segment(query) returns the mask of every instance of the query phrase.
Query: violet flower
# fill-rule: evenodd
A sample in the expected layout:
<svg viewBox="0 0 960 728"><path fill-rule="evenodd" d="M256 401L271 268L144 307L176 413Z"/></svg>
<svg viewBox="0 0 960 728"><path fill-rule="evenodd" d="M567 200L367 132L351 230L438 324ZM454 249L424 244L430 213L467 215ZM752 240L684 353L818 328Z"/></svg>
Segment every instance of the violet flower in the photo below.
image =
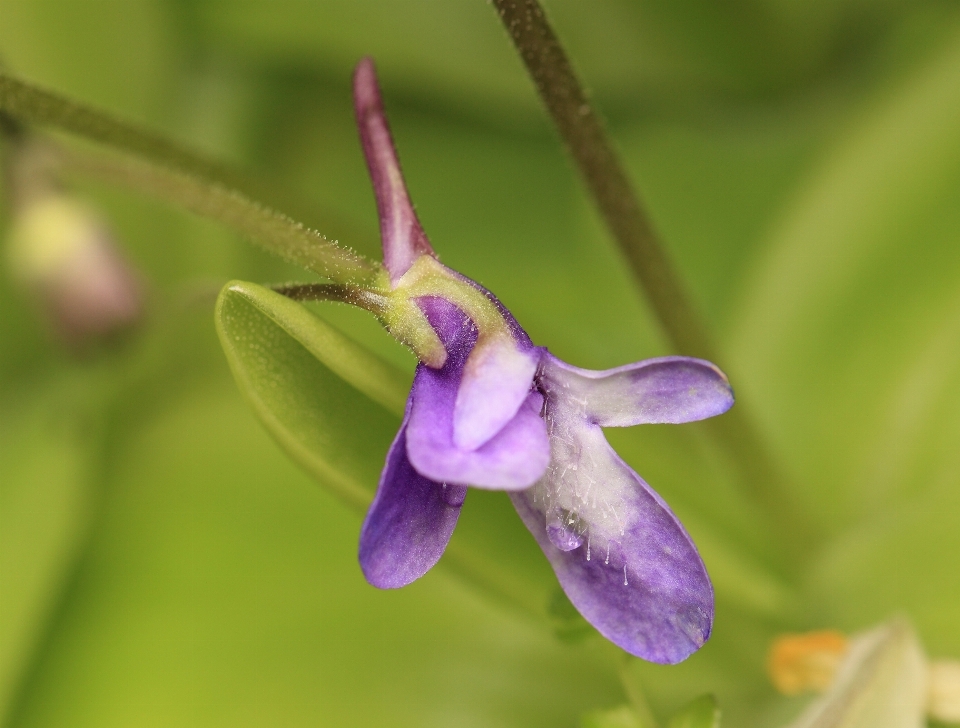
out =
<svg viewBox="0 0 960 728"><path fill-rule="evenodd" d="M734 403L726 376L708 361L666 356L599 373L572 367L534 344L505 307L489 291L439 263L410 203L384 113L372 60L360 62L353 81L359 129L377 200L390 304L382 318L392 333L412 347L420 359L400 429L390 449L376 495L361 529L359 559L368 582L382 588L402 587L426 573L440 558L454 530L468 486L508 491L519 514L547 556L571 602L600 633L630 653L659 664L680 662L704 644L710 633L714 610L712 585L693 542L669 507L608 445L601 428L649 423L684 423L724 413Z"/></svg>

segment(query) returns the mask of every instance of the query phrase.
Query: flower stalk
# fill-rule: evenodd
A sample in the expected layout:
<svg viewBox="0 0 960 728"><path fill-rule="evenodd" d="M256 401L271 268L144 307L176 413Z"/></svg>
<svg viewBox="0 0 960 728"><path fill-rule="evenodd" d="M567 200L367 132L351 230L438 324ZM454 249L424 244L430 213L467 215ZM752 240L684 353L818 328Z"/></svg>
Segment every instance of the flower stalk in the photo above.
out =
<svg viewBox="0 0 960 728"><path fill-rule="evenodd" d="M716 361L720 360L703 321L690 300L627 173L545 13L537 0L492 0L495 7L589 191L668 339L679 353ZM741 404L723 418L704 425L728 454L753 498L764 509L785 549L785 558L797 560L802 549L808 547L816 528L793 498L787 481Z"/></svg>

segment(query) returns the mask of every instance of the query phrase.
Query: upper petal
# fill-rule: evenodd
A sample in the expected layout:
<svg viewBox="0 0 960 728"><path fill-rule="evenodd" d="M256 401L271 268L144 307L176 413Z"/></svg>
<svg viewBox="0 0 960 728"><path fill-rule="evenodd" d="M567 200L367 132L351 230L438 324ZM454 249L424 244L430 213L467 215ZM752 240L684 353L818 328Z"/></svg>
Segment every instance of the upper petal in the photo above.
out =
<svg viewBox="0 0 960 728"><path fill-rule="evenodd" d="M453 417L453 440L456 446L470 450L476 449L491 439L514 417L529 394L540 360L541 350L530 348L522 350L511 335L479 341L467 359L455 401Z"/></svg>
<svg viewBox="0 0 960 728"><path fill-rule="evenodd" d="M510 494L518 513L542 548L571 602L600 633L629 653L653 662L669 664L680 662L702 646L711 632L714 608L713 590L706 569L689 535L663 500L609 447L599 426L586 422L573 411L551 411L548 400L548 416L552 430L553 457L544 479L531 489Z"/></svg>
<svg viewBox="0 0 960 728"><path fill-rule="evenodd" d="M542 396L537 392L529 392L515 415L490 439L477 449L469 450L457 446L453 437L455 403L461 372L448 369L434 370L419 364L412 392L413 401L407 435L407 451L411 462L418 472L434 480L492 489L515 490L529 487L542 476L549 461L550 449L545 424L540 415Z"/></svg>
<svg viewBox="0 0 960 728"><path fill-rule="evenodd" d="M478 418L480 426L494 430L478 447L462 446L455 437L455 420L459 397L469 363L477 352L478 327L453 303L437 296L425 296L416 299L447 349L448 355L445 365L439 370L420 365L414 380L408 438L408 454L415 468L425 476L439 481L497 489L517 489L529 487L542 475L549 460L549 443L544 422L539 415L543 396L531 390L535 362L526 372L503 374L498 381L495 369L487 381L492 385L485 398L467 397L469 406L460 410ZM525 339L519 343L525 347L525 356L538 358L542 353ZM468 419L463 426L472 427Z"/></svg>
<svg viewBox="0 0 960 728"><path fill-rule="evenodd" d="M360 534L359 557L361 568L368 582L380 588L400 588L423 576L440 558L454 530L466 492L466 487L439 483L424 477L413 468L407 457L406 438L410 407L408 400L407 415L389 451L375 498L367 514Z"/></svg>
<svg viewBox="0 0 960 728"><path fill-rule="evenodd" d="M548 354L544 361L545 385L564 392L565 396L580 407L583 416L604 427L660 423L680 424L712 417L726 412L734 403L733 391L722 371L710 362L695 358L676 356L655 358L604 371L595 371L576 368Z"/></svg>
<svg viewBox="0 0 960 728"><path fill-rule="evenodd" d="M475 450L490 440L516 415L533 386L533 380L544 352L542 348L534 347L528 336L505 307L488 291L469 279L446 269L451 275L477 292L487 301L489 310L474 320L457 304L461 302L434 295L421 296L415 299L433 326L448 352L451 368L460 370L458 388L454 404L453 423L453 440L456 446L465 450Z"/></svg>
<svg viewBox="0 0 960 728"><path fill-rule="evenodd" d="M424 254L433 255L433 250L416 216L406 188L384 110L373 61L365 57L356 67L353 84L355 110L363 149L373 184L380 221L384 263L393 284L406 272L417 258Z"/></svg>

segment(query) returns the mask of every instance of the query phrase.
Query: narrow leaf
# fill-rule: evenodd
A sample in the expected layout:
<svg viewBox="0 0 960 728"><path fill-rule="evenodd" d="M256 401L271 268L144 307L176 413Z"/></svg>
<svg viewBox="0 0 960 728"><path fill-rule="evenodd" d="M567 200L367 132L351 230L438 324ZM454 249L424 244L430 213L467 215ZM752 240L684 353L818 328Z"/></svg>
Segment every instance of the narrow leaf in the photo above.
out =
<svg viewBox="0 0 960 728"><path fill-rule="evenodd" d="M387 448L397 430L405 396L405 376L293 301L253 283L232 282L221 291L216 308L216 322L220 340L238 385L271 435L292 458L351 505L364 510L372 497Z"/></svg>

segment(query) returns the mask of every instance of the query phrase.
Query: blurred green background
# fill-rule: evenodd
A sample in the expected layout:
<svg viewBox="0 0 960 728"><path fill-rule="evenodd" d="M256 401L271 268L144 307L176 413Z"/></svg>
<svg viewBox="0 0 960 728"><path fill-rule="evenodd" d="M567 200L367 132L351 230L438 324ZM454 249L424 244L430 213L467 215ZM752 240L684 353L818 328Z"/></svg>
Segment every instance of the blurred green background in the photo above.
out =
<svg viewBox="0 0 960 728"><path fill-rule="evenodd" d="M614 445L671 504L697 541L717 586L715 635L705 649L677 668L628 663L628 678L642 681L655 712L665 715L705 691L717 694L729 725L779 726L802 702L777 698L762 672L768 640L784 629L862 629L897 612L911 616L931 656L960 656L960 46L960 6L946 0L594 0L547 0L544 5L598 106L697 305L713 328L726 372L802 502L822 529L800 569L784 570L768 556L776 534L703 428L654 426L607 433ZM308 277L209 223L122 190L82 182L76 190L100 206L149 286L150 310L140 332L121 344L74 357L51 339L7 274L0 275L0 715L7 726L577 726L583 713L625 702L612 650L598 638L557 639L556 625L515 614L442 566L402 592L380 592L366 585L355 560L360 520L285 458L241 399L216 339L212 299L228 279L279 282ZM443 261L494 290L538 342L579 367L604 368L670 352L567 159L491 6L477 0L0 0L0 57L7 68L30 80L115 112L245 168L294 199L305 222L372 256L378 246L375 208L352 119L348 79L360 56L375 56L404 170L422 221ZM549 600L554 582L545 561L498 494L470 493L456 539L481 539ZM360 313L316 305L313 310L409 372L415 361Z"/></svg>

